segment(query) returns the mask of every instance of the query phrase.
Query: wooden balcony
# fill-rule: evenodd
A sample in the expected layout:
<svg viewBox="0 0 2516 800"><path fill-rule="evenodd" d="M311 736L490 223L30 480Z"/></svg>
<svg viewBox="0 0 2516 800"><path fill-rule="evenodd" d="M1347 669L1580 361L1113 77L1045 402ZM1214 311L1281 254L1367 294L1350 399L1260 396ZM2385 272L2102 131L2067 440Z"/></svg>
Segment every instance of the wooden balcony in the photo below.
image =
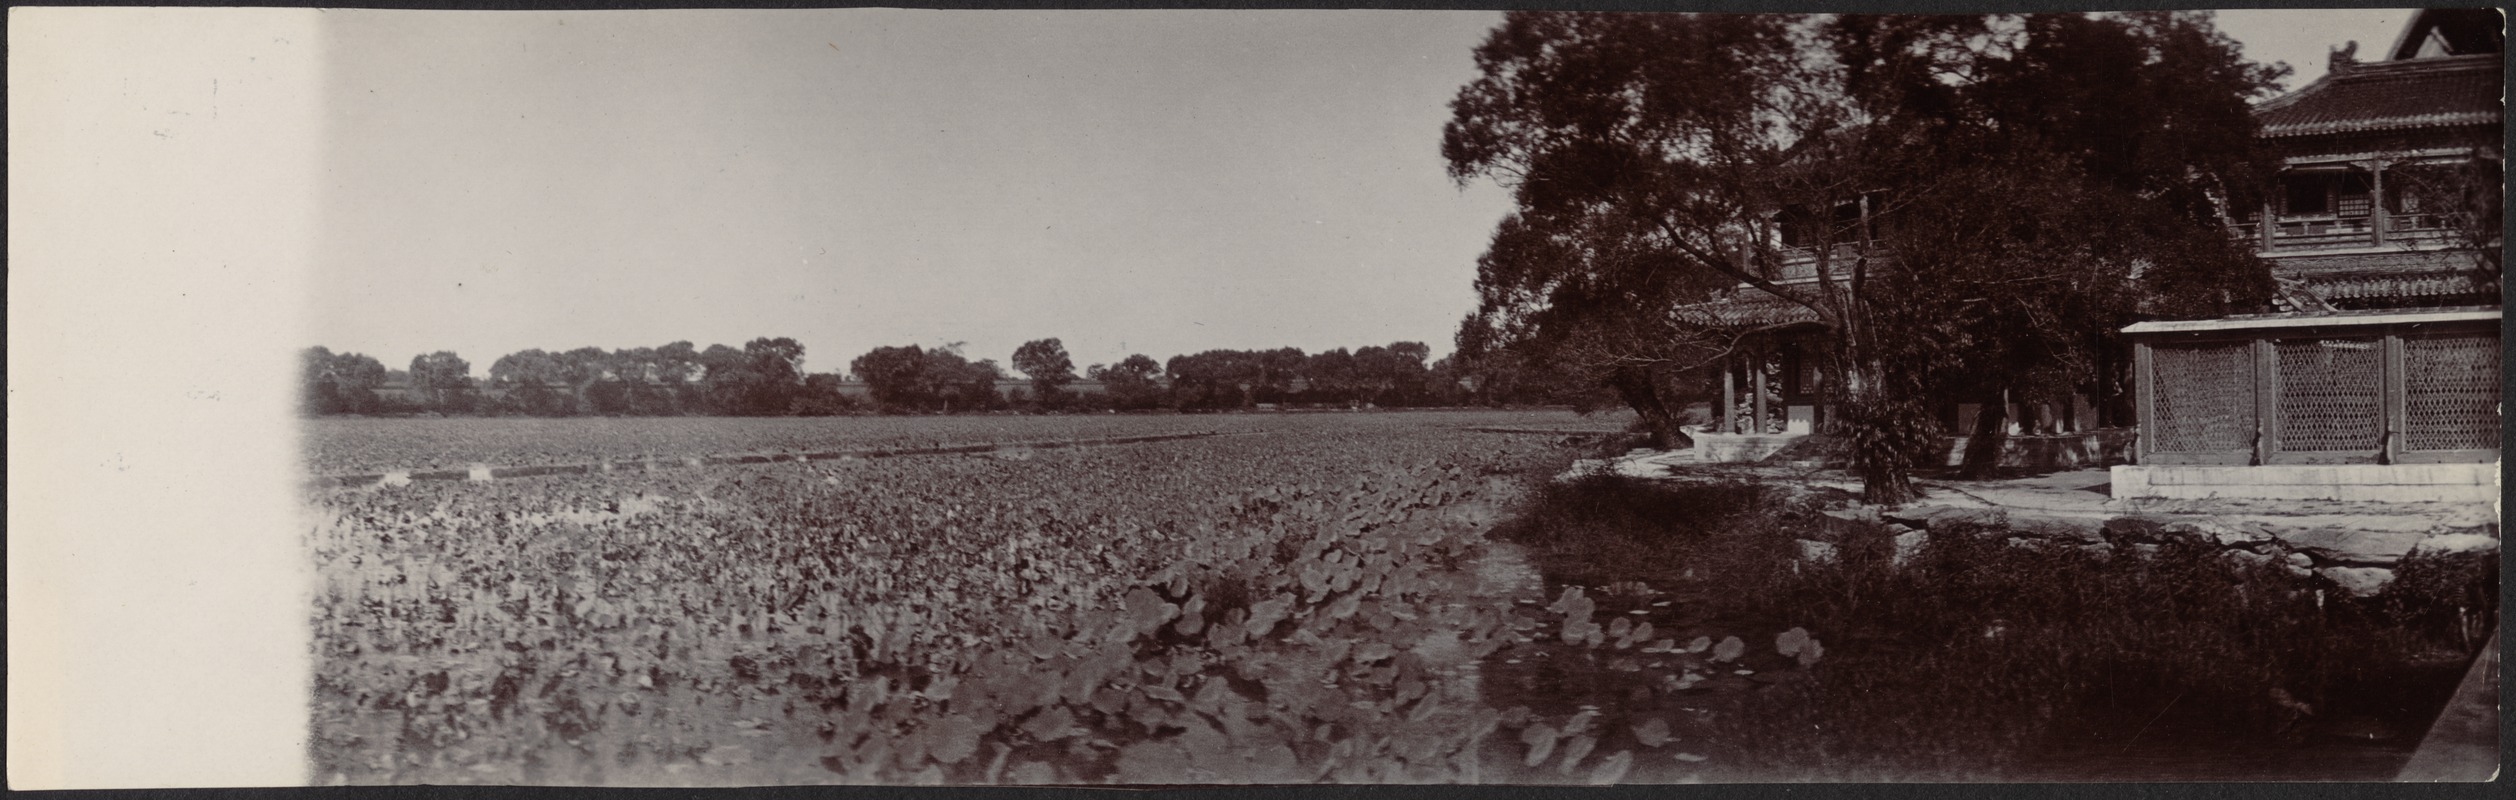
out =
<svg viewBox="0 0 2516 800"><path fill-rule="evenodd" d="M2230 237L2239 241L2256 241L2261 252L2286 254L2369 248L2384 246L2424 249L2452 246L2461 243L2461 234L2448 226L2447 220L2438 215L2393 215L2384 219L2384 236L2378 237L2376 217L2320 215L2282 216L2275 219L2267 241L2262 234L2262 226L2254 219L2228 225Z"/></svg>

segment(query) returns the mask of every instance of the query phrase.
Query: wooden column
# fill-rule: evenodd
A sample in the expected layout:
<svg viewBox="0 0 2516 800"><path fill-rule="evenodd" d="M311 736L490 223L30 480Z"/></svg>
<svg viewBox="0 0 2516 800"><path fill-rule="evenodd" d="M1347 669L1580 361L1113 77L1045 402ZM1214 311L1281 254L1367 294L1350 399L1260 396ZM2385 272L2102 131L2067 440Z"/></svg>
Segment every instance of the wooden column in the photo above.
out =
<svg viewBox="0 0 2516 800"><path fill-rule="evenodd" d="M2286 191L2275 182L2274 189L2275 194L2267 196L2263 204L2257 231L2260 250L2269 251L2273 249L2276 220L2274 198L2277 192Z"/></svg>
<svg viewBox="0 0 2516 800"><path fill-rule="evenodd" d="M2250 341L2255 391L2254 417L2256 434L2252 454L2252 465L2271 464L2270 456L2277 451L2278 429L2278 389L2277 352L2273 342L2268 339L2258 338Z"/></svg>
<svg viewBox="0 0 2516 800"><path fill-rule="evenodd" d="M2389 333L2382 338L2381 397L2383 421L2378 464L2397 464L2404 449L2401 438L2407 427L2407 390L2406 357L2403 337L2397 333Z"/></svg>
<svg viewBox="0 0 2516 800"><path fill-rule="evenodd" d="M2133 349L2135 408L2134 464L2148 464L2158 424L2155 407L2156 388L2154 384L2153 353L2147 342L2136 342Z"/></svg>
<svg viewBox="0 0 2516 800"><path fill-rule="evenodd" d="M1751 417L1754 433L1761 434L1767 431L1767 408L1766 393L1767 389L1765 355L1760 352L1751 360Z"/></svg>
<svg viewBox="0 0 2516 800"><path fill-rule="evenodd" d="M2384 159L2372 159L2366 163L2371 173L2371 191L2372 195L2371 222L2374 243L2379 246L2386 244L2389 215L2386 207L2383 175L2386 165Z"/></svg>
<svg viewBox="0 0 2516 800"><path fill-rule="evenodd" d="M1721 363L1721 385L1718 405L1719 416L1713 430L1720 433L1732 433L1736 431L1735 409L1735 360L1724 358Z"/></svg>

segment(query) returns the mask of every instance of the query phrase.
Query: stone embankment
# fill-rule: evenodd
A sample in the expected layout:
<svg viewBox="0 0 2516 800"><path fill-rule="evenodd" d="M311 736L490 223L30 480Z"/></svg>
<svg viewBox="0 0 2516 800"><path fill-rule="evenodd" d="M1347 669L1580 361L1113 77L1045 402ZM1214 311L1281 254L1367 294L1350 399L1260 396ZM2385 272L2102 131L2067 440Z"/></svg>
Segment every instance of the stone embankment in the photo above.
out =
<svg viewBox="0 0 2516 800"><path fill-rule="evenodd" d="M1920 503L1889 510L1860 506L1826 510L1825 516L1848 523L1883 525L1894 539L1899 562L1920 547L1927 534L1962 534L2003 538L2016 547L2071 547L2100 555L2150 555L2171 544L2196 545L2212 549L2232 564L2246 566L2280 565L2297 577L2319 576L2339 589L2360 596L2373 595L2393 580L2395 566L2414 554L2493 553L2500 547L2495 524L2460 527L2416 526L2398 516L2385 519L2389 529L2371 529L2367 515L2303 515L2287 518L2144 513L2101 515L2074 510L2048 511L2010 509L1994 505L1962 506ZM1831 558L1835 544L1811 538L1800 542L1803 558Z"/></svg>
<svg viewBox="0 0 2516 800"><path fill-rule="evenodd" d="M2359 597L2374 594L2393 581L2397 565L2412 555L2498 552L2499 514L2492 504L2467 502L2264 501L2235 499L2147 500L2113 498L2110 472L2085 468L2005 481L1923 481L1924 499L1895 510L1857 504L1828 510L1828 516L1856 525L1828 525L1798 543L1804 559L1831 559L1840 536L1875 525L1887 526L1901 559L1918 549L1928 534L1962 530L1975 535L2000 537L2020 547L2073 547L2097 554L2150 554L2177 542L2204 545L2235 565L2279 565L2299 577L2315 576ZM1838 470L1807 466L1684 463L1676 454L1638 451L1622 458L1580 462L1563 477L1604 473L1651 480L1752 482L1800 493L1823 492L1838 500L1858 495L1859 480Z"/></svg>

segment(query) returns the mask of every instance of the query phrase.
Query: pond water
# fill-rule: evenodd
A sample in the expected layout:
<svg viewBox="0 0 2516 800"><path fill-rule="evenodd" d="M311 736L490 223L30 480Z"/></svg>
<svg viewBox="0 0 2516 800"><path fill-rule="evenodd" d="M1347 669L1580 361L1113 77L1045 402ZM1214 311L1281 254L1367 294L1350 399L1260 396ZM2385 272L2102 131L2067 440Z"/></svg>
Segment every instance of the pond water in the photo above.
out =
<svg viewBox="0 0 2516 800"><path fill-rule="evenodd" d="M1561 642L1563 616L1546 608L1564 588L1540 573L1518 545L1493 541L1477 565L1484 601L1511 607L1511 643L1474 666L1485 705L1498 710L1526 706L1538 721L1557 728L1578 727L1593 740L1594 754L1566 771L1560 750L1533 766L1526 762L1534 747L1509 725L1488 738L1481 758L1488 783L1579 783L1588 778L1598 760L1621 751L1632 753L1626 783L1807 779L1756 768L1758 745L1730 740L1723 722L1800 701L1794 690L1810 673L1776 652L1770 625L1710 617L1684 596L1646 586L1584 587L1601 625L1619 617L1652 625L1651 639L1675 643L1675 652L1645 652L1649 644L1637 641L1624 648ZM2389 781L2399 771L2460 680L2464 663L2448 661L2332 688L2333 704L2279 732L2213 710L2211 704L2174 696L2106 698L2065 715L2046 740L2029 746L2020 760L1999 768L2004 779L2030 782ZM1745 656L1719 661L1685 647L1700 636L1717 640L1735 633L1747 641ZM1633 729L1654 719L1666 725L1666 741L1650 747Z"/></svg>
<svg viewBox="0 0 2516 800"><path fill-rule="evenodd" d="M2082 714L2079 723L2063 727L2019 769L2023 780L2066 782L2171 781L2392 781L2452 694L2465 666L2461 661L2420 666L2334 689L2332 706L2276 732L2199 706L2186 707L2174 697L2120 698L2105 711Z"/></svg>

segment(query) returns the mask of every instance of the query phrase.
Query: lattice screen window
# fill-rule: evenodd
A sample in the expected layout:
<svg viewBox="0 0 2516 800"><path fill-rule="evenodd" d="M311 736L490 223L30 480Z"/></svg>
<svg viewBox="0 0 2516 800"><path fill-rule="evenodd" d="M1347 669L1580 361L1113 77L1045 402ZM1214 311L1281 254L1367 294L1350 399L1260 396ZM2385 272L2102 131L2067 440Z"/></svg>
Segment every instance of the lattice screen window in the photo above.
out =
<svg viewBox="0 0 2516 800"><path fill-rule="evenodd" d="M2383 430L2382 391L2383 346L2380 339L2285 340L2275 343L2278 362L2278 448L2285 452L2375 451L2380 445Z"/></svg>
<svg viewBox="0 0 2516 800"><path fill-rule="evenodd" d="M2496 336L2479 335L2447 337L2411 337L2404 340L2406 414L2403 447L2408 450L2465 450L2498 449L2500 438L2500 343Z"/></svg>
<svg viewBox="0 0 2516 800"><path fill-rule="evenodd" d="M2169 453L2210 453L2248 450L2252 447L2254 384L2247 342L2200 345L2161 345L2152 348L2155 414L2154 439L2149 445L2151 451Z"/></svg>

